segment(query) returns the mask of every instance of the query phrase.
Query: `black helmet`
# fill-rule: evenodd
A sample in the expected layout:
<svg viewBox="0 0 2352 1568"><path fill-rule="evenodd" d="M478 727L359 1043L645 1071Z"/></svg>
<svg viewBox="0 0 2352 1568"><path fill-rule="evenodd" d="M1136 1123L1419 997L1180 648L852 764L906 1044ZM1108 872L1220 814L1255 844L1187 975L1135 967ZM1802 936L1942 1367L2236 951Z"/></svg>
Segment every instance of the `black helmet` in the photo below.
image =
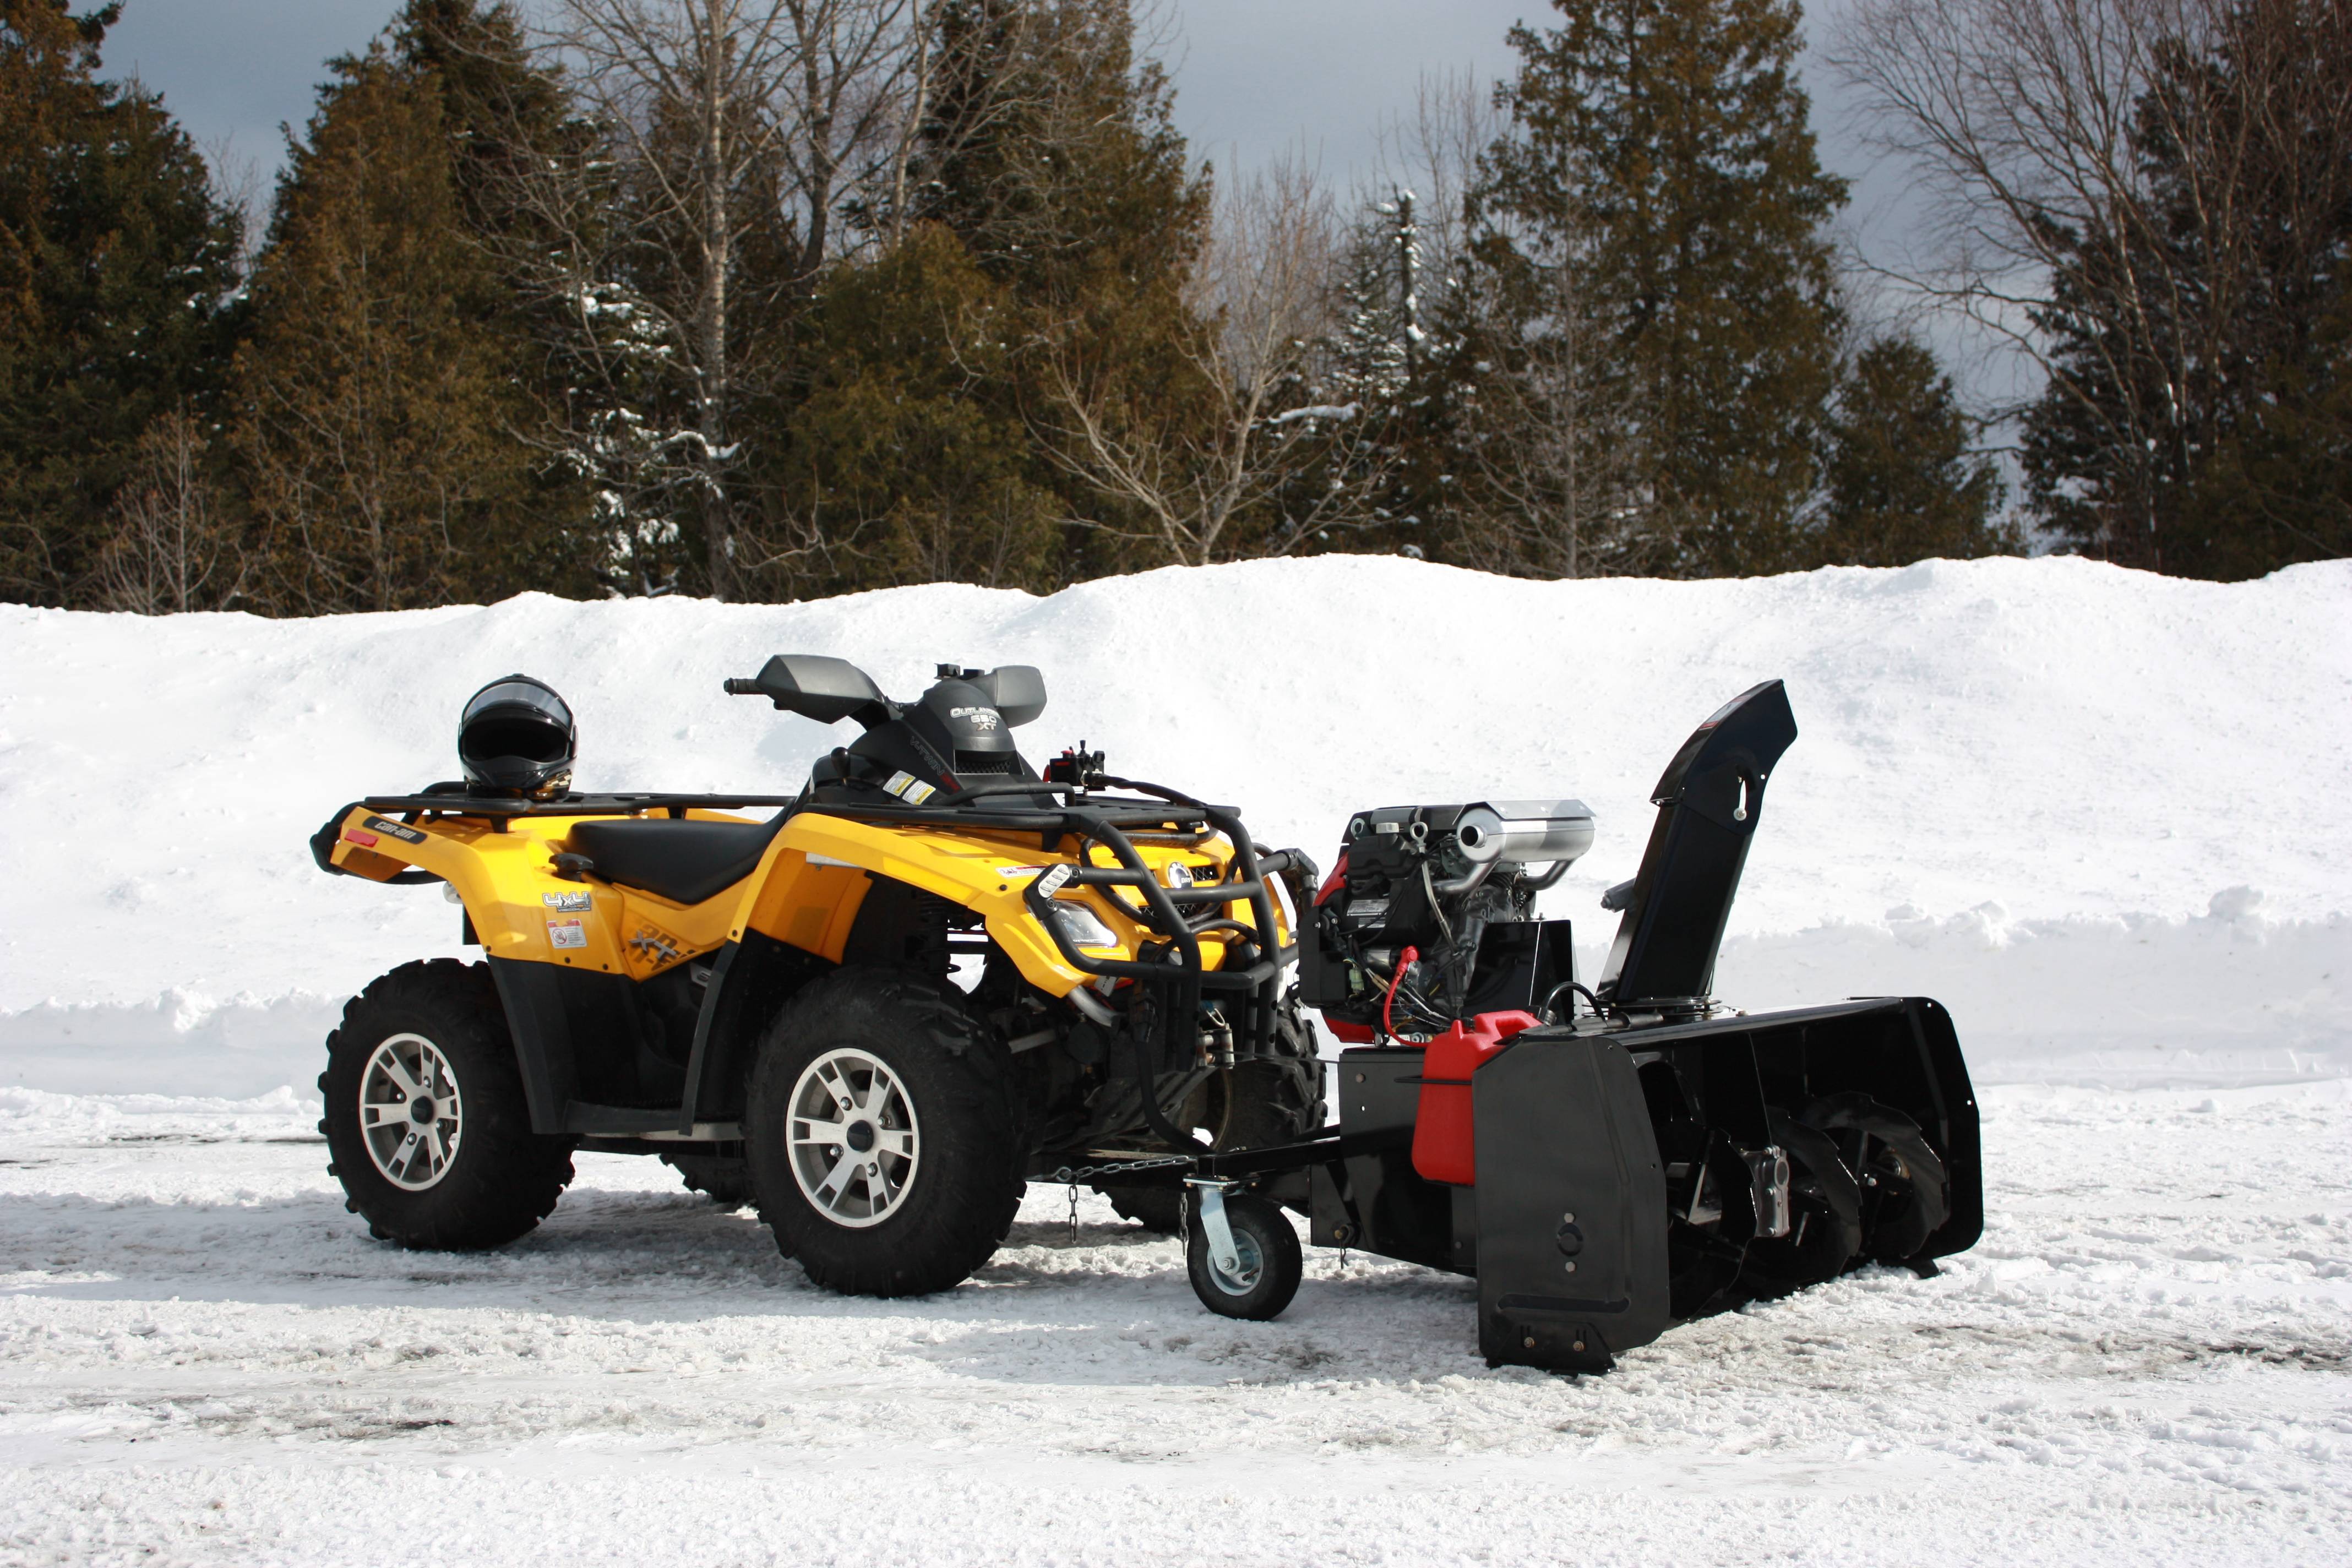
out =
<svg viewBox="0 0 2352 1568"><path fill-rule="evenodd" d="M478 794L551 796L567 790L576 755L576 725L568 705L549 685L528 675L514 674L487 684L469 699L462 712L458 748L464 776Z"/></svg>

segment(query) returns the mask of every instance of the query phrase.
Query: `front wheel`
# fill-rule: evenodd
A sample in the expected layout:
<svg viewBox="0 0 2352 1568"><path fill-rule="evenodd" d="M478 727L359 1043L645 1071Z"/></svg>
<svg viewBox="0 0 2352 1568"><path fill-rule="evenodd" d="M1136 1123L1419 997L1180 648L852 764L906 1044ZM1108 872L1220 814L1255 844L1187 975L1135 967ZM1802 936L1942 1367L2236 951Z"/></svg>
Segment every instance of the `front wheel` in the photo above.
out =
<svg viewBox="0 0 2352 1568"><path fill-rule="evenodd" d="M817 1286L847 1294L904 1297L950 1289L988 1260L1011 1228L1023 1192L1025 1156L1003 1050L955 996L917 976L870 969L845 969L808 985L778 1016L763 1041L752 1073L744 1131L751 1182L761 1214L785 1256L796 1258Z"/></svg>
<svg viewBox="0 0 2352 1568"><path fill-rule="evenodd" d="M415 1248L467 1250L498 1247L523 1236L549 1214L572 1176L571 1139L534 1134L502 1005L487 969L449 959L406 964L376 980L346 1006L341 1026L328 1038L329 1066L318 1079L326 1112L319 1124L350 1209L368 1220L373 1236Z"/></svg>
<svg viewBox="0 0 2352 1568"><path fill-rule="evenodd" d="M1187 1269L1197 1298L1214 1314L1259 1321L1276 1318L1289 1305L1302 1281L1303 1261L1299 1241L1284 1211L1273 1202L1252 1194L1227 1194L1222 1204L1234 1247L1234 1257L1224 1261L1216 1257L1197 1204L1189 1204Z"/></svg>

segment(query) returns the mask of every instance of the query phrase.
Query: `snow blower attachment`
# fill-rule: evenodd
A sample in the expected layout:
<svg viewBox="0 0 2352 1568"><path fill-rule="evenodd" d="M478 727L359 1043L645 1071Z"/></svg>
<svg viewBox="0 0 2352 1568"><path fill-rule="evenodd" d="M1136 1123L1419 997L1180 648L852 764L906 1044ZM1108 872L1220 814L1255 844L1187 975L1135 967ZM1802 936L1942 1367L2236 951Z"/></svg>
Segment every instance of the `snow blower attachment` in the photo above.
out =
<svg viewBox="0 0 2352 1568"><path fill-rule="evenodd" d="M1591 841L1591 819L1578 802L1389 808L1357 815L1302 942L1302 994L1346 1043L1338 1066L1343 1158L1312 1173L1313 1239L1475 1275L1480 1282L1480 1345L1490 1363L1595 1371L1682 1319L1827 1279L1873 1260L1931 1268L1930 1259L1972 1246L1981 1227L1976 1105L1948 1016L1927 999L1882 999L1750 1017L1710 1000L1715 959L1772 769L1797 732L1780 682L1744 692L1701 725L1673 759L1653 794L1658 813L1638 874L1603 897L1622 917L1603 975L1591 990L1575 982L1570 921L1532 920L1533 890L1554 881Z"/></svg>
<svg viewBox="0 0 2352 1568"><path fill-rule="evenodd" d="M1355 814L1328 879L1302 852L1257 846L1234 809L1109 773L1083 741L1037 771L1012 738L1047 706L1036 669L941 667L923 697L902 704L840 658L782 654L726 689L862 735L820 757L796 795L575 795L571 710L527 677L493 683L468 710L467 779L347 805L311 839L321 868L383 883L443 882L484 963L408 963L378 979L347 1007L320 1079L332 1170L376 1237L417 1247L495 1247L528 1232L559 1200L576 1149L658 1155L716 1200L755 1203L783 1252L828 1289L897 1296L950 1289L988 1260L1012 1226L1025 1180L1094 1185L1128 1218L1183 1234L1193 1291L1213 1312L1251 1320L1281 1313L1302 1278L1297 1213L1313 1239L1476 1277L1481 1350L1491 1363L1596 1371L1679 1320L1883 1261L1918 1268L1973 1243L1981 1226L1976 1109L1949 1018L1926 999L1879 999L1749 1017L1711 999L1714 962L1771 773L1796 730L1779 681L1743 693L1690 736L1653 793L1659 812L1637 875L1603 898L1621 923L1602 975L1579 984L1568 921L1537 919L1535 902L1593 843L1591 814L1573 799L1393 806ZM1318 1008L1341 1042L1335 1124L1303 1007Z"/></svg>

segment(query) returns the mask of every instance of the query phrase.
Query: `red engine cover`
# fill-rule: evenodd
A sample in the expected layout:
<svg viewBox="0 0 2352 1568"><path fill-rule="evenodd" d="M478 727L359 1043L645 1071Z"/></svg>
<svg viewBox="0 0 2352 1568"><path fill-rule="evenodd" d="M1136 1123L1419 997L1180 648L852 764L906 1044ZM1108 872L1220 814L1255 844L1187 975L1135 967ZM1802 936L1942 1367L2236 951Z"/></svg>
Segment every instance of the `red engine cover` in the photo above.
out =
<svg viewBox="0 0 2352 1568"><path fill-rule="evenodd" d="M1427 1180L1463 1185L1475 1185L1475 1131L1470 1076L1515 1035L1542 1023L1536 1016L1522 1010L1481 1014L1467 1021L1457 1020L1447 1031L1432 1038L1426 1046L1412 1148L1412 1163L1417 1173Z"/></svg>

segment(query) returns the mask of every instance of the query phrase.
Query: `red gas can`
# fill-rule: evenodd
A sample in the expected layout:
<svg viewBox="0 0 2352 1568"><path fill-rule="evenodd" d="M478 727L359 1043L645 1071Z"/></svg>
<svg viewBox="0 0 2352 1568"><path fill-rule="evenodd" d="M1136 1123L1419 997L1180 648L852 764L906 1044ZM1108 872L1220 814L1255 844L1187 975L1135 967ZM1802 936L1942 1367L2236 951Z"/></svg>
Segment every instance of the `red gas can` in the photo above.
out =
<svg viewBox="0 0 2352 1568"><path fill-rule="evenodd" d="M1457 1020L1447 1031L1432 1038L1425 1047L1412 1149L1413 1168L1426 1180L1463 1185L1475 1185L1475 1138L1471 1076L1516 1034L1540 1025L1541 1019L1522 1010L1481 1014L1469 1020Z"/></svg>

